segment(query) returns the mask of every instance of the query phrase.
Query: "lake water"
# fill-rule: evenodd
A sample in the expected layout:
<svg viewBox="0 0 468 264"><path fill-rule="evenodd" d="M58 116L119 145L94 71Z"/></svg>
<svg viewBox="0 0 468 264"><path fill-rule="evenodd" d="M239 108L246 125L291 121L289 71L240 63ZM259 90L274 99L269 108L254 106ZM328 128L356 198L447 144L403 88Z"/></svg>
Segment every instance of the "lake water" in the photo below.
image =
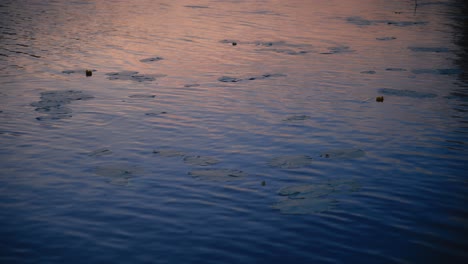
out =
<svg viewBox="0 0 468 264"><path fill-rule="evenodd" d="M126 1L94 0L2 0L0 10L0 263L462 263L468 259L467 191L468 133L468 5L463 1L419 0L417 6L411 0L294 0L288 1L200 0L144 0Z"/></svg>

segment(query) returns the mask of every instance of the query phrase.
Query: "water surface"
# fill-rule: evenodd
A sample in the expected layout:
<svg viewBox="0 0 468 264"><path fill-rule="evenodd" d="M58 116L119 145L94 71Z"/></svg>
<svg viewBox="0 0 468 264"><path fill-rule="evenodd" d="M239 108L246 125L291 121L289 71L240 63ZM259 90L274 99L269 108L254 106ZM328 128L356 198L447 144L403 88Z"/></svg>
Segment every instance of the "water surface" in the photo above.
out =
<svg viewBox="0 0 468 264"><path fill-rule="evenodd" d="M321 1L241 1L161 1L65 1L5 0L0 5L0 263L428 263L461 263L467 258L466 223L468 118L467 113L467 6L462 0L422 1L415 8L414 1ZM384 96L384 102L376 102L376 96Z"/></svg>

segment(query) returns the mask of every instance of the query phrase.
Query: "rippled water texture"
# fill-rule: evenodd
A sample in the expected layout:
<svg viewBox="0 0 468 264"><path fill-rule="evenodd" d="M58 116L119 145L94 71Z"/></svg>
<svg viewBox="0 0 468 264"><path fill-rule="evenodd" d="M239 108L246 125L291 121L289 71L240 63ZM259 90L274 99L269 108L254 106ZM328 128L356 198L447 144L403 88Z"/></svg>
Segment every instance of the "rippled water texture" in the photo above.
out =
<svg viewBox="0 0 468 264"><path fill-rule="evenodd" d="M467 3L455 0L407 0L293 0L289 1L153 0L117 1L105 0L0 0L0 263L464 263L468 257L467 196L468 128Z"/></svg>

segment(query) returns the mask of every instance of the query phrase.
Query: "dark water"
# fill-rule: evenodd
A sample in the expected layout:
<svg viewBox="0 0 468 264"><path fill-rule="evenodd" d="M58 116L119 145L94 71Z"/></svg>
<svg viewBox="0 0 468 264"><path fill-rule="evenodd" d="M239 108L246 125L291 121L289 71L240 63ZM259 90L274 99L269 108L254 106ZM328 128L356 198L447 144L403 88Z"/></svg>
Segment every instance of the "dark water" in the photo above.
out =
<svg viewBox="0 0 468 264"><path fill-rule="evenodd" d="M413 1L299 1L149 1L122 1L0 0L0 263L464 263L468 255L467 194L468 128L467 5L462 1ZM383 103L375 100L383 95Z"/></svg>

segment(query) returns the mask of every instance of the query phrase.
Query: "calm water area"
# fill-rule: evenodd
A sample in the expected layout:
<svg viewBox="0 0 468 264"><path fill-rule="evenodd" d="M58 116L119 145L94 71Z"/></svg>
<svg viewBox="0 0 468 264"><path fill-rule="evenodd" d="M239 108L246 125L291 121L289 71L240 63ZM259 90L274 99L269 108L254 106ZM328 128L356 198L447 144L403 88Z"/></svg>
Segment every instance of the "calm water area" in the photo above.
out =
<svg viewBox="0 0 468 264"><path fill-rule="evenodd" d="M465 263L468 259L468 2L460 0L412 0L176 0L0 0L0 263L443 263Z"/></svg>

